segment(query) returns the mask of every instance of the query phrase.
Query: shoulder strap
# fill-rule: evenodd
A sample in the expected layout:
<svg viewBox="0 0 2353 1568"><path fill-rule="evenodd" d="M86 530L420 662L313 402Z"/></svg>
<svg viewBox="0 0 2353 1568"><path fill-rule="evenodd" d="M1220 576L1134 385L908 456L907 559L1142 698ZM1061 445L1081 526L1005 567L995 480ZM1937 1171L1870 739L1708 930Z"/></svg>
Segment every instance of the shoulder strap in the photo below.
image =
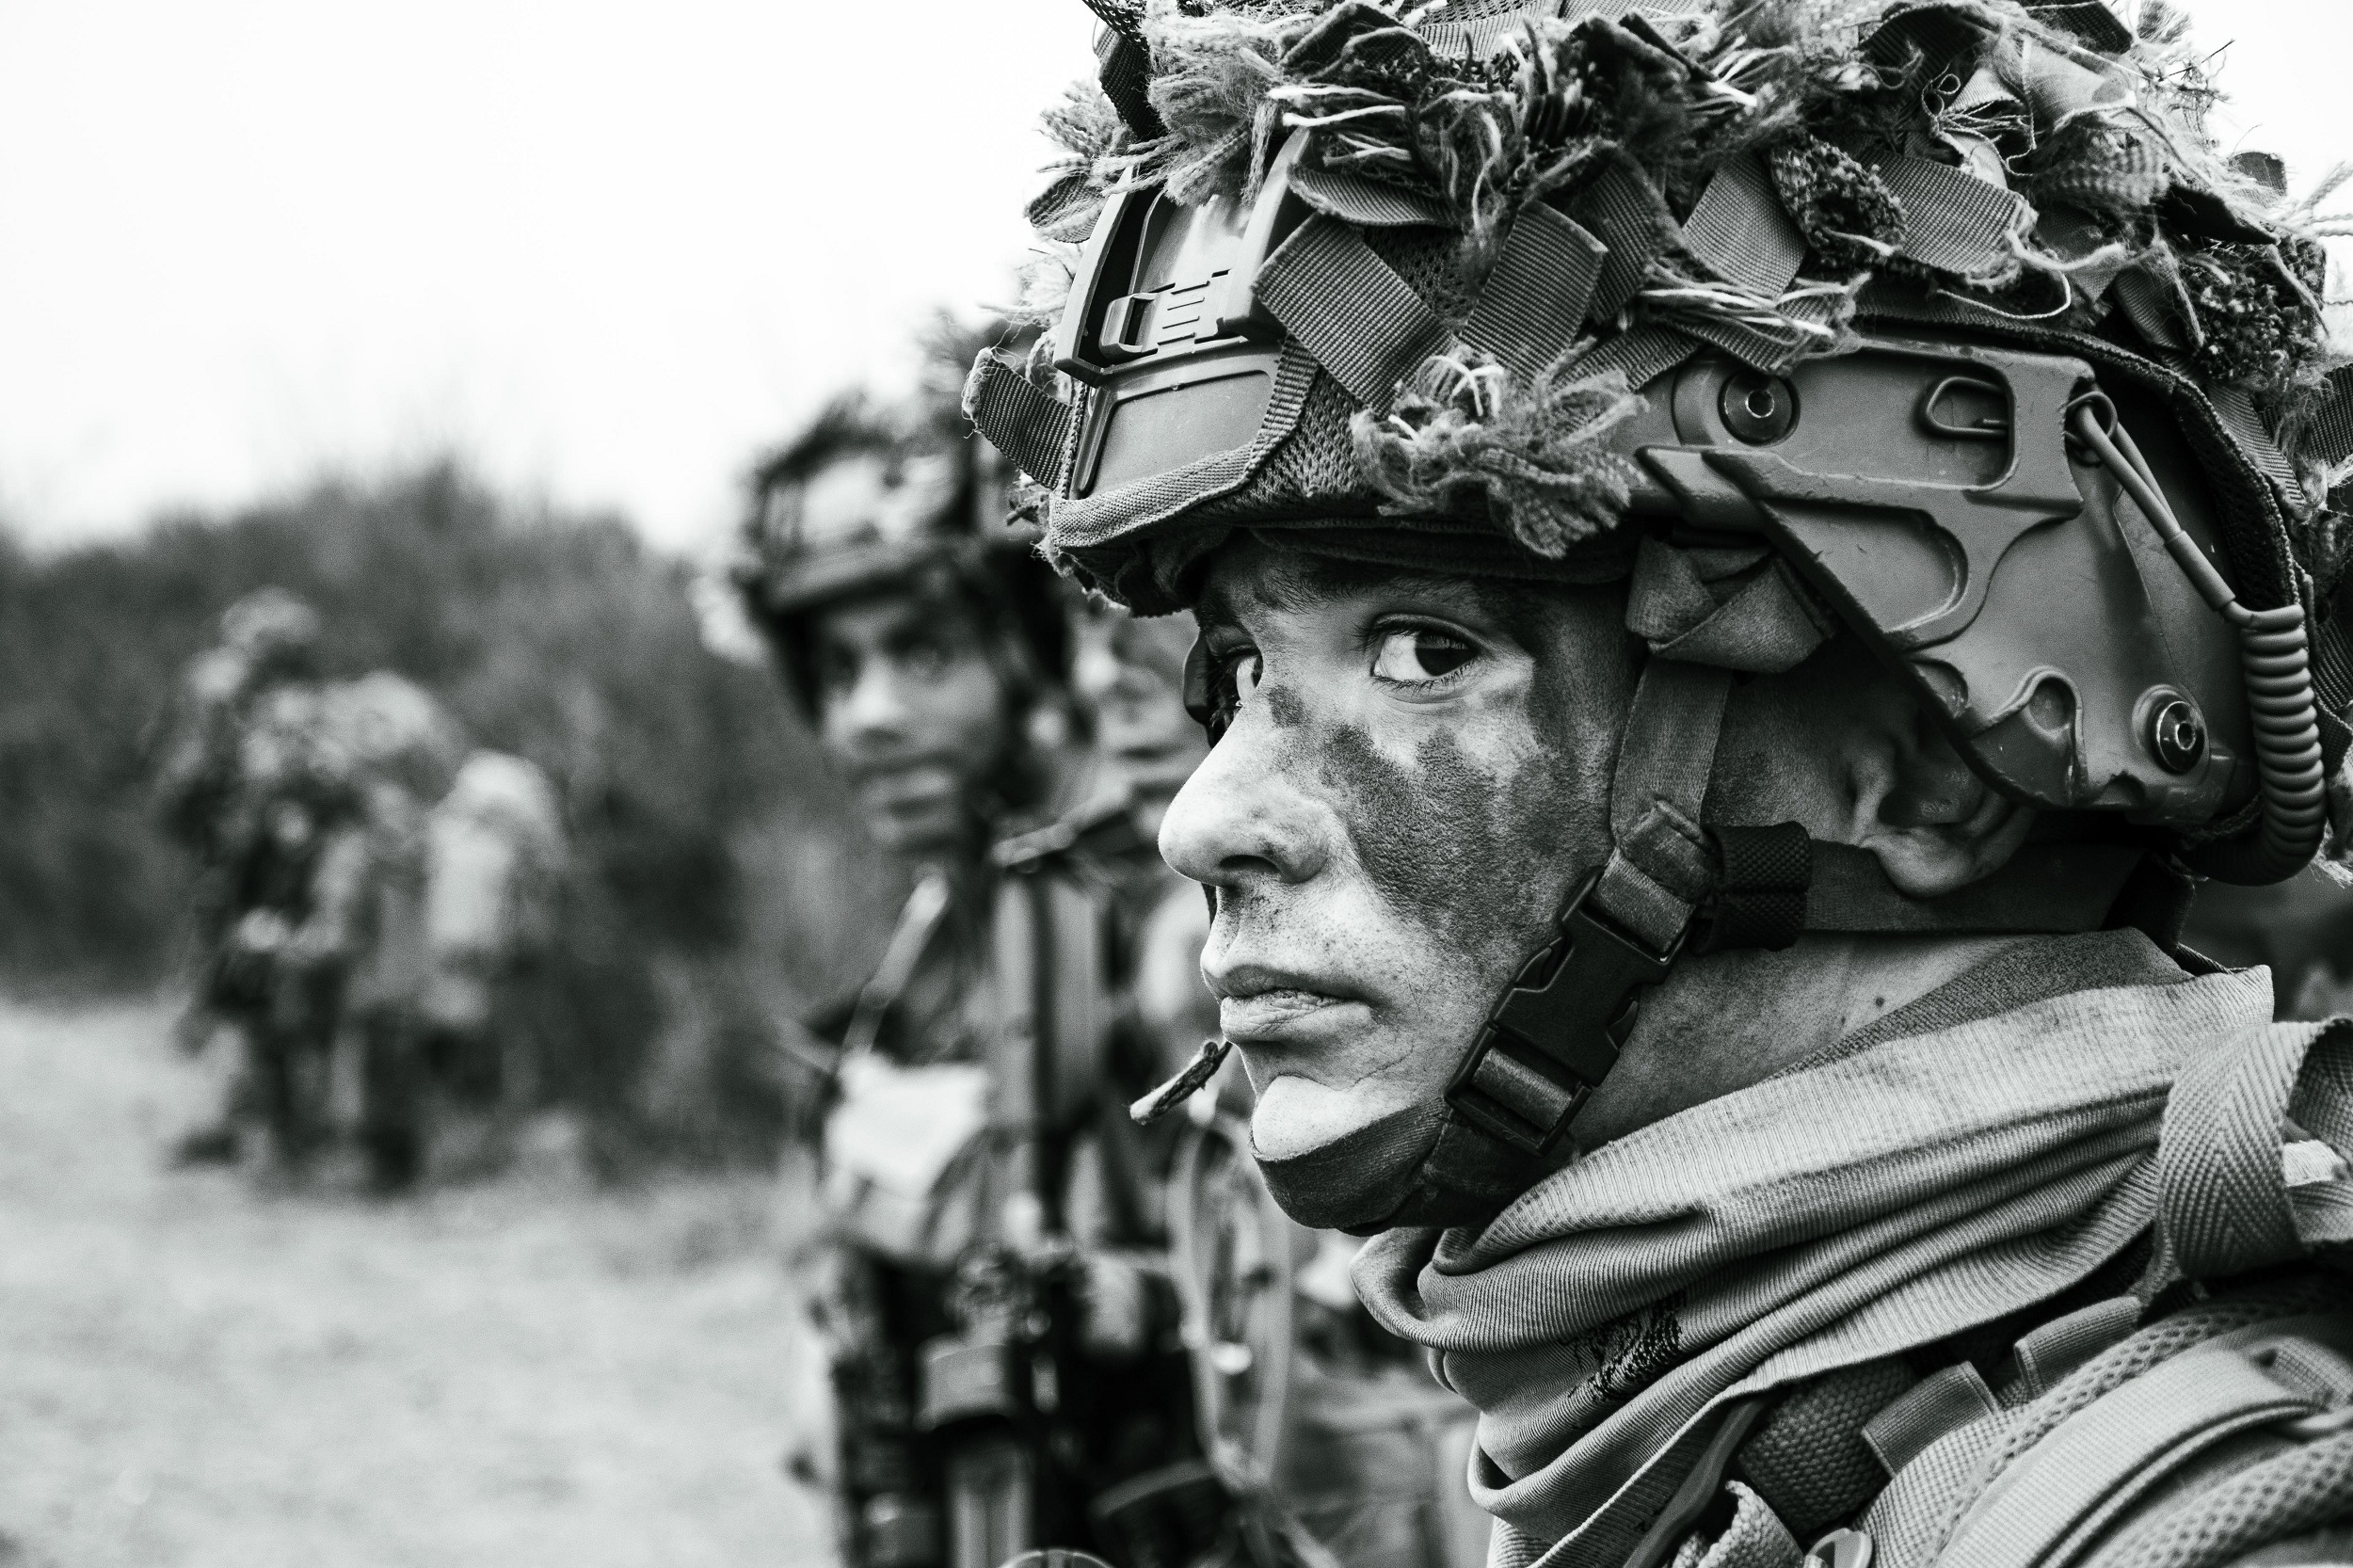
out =
<svg viewBox="0 0 2353 1568"><path fill-rule="evenodd" d="M844 1055L874 1049L885 1015L904 993L940 926L952 901L948 878L936 872L925 872L919 878L903 908L882 958L869 981L861 987L844 1038Z"/></svg>

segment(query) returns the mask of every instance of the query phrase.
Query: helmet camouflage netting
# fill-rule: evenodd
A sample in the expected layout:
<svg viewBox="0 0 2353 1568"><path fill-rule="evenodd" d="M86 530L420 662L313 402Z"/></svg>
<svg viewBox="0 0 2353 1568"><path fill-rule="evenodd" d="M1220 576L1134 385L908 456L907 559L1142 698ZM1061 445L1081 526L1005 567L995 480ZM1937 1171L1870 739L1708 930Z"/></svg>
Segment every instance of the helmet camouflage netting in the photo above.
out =
<svg viewBox="0 0 2353 1568"><path fill-rule="evenodd" d="M1081 86L1045 118L1067 153L1030 210L1044 249L1029 306L1049 331L1019 364L984 356L968 391L974 418L1038 483L1031 501L1057 563L1144 609L1169 607L1174 584L1149 564L1164 540L1209 527L1403 518L1466 536L1448 546L1623 572L1632 546L1612 536L1638 474L1609 440L1653 380L1710 348L1769 375L1851 347L1859 323L1936 323L1979 333L2089 336L2157 362L2197 391L2265 481L2324 587L2337 575L2336 526L2319 502L2353 432L2329 398L2320 310L2323 225L2285 198L2276 159L2217 156L2200 123L2213 94L2185 54L2177 13L2152 5L2137 38L2103 4L1965 0L1882 8L1838 0L1464 1L1428 7L1101 0L1103 88ZM1222 440L1163 469L1120 449L1121 397L1105 383L1149 336L1153 359L1256 356L1253 371L1193 396L1198 435ZM1150 278L1121 297L1065 298L1067 283L1100 284L1121 230L1166 223L1155 202L1241 228L1235 266L1209 279Z"/></svg>

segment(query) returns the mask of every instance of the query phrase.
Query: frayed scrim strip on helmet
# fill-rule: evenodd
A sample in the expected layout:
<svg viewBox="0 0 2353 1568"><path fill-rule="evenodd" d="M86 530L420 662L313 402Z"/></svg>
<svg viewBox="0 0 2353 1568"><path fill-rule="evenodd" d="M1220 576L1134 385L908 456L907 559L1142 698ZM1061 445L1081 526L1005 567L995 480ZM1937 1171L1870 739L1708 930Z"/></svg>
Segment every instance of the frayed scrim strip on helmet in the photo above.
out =
<svg viewBox="0 0 2353 1568"><path fill-rule="evenodd" d="M1272 146L1279 112L1270 92L1283 77L1283 58L1313 21L1283 6L1235 7L1203 13L1171 0L1152 0L1143 26L1155 68L1148 98L1171 134L1142 151L1142 164L1163 179L1172 199L1189 205L1220 194L1245 200Z"/></svg>
<svg viewBox="0 0 2353 1568"><path fill-rule="evenodd" d="M1556 561L1577 545L1614 526L1625 508L1635 473L1627 460L1602 448L1601 437L1643 406L1619 373L1576 381L1561 379L1557 367L1523 389L1514 386L1501 367L1467 351L1429 360L1383 418L1364 409L1355 415L1350 428L1360 466L1395 513L1437 514L1483 497L1490 515L1532 553Z"/></svg>
<svg viewBox="0 0 2353 1568"><path fill-rule="evenodd" d="M1066 88L1064 99L1041 115L1041 127L1063 153L1044 168L1047 183L1026 210L1027 221L1047 240L1075 244L1087 238L1102 208L1107 183L1103 164L1122 151L1128 134L1110 100L1094 82L1077 82Z"/></svg>

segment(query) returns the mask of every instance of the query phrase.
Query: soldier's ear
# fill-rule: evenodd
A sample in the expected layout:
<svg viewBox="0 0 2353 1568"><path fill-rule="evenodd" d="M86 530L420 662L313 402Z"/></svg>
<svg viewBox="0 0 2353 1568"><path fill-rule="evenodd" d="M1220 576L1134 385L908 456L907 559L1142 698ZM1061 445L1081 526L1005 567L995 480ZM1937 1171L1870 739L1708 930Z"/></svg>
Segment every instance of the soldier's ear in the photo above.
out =
<svg viewBox="0 0 2353 1568"><path fill-rule="evenodd" d="M1840 837L1872 852L1894 886L1911 897L1925 899L1951 893L2000 869L2024 841L2035 813L1999 794L1968 767L1949 740L1909 694L1891 680L1881 679L1859 695L1840 744L1848 818Z"/></svg>

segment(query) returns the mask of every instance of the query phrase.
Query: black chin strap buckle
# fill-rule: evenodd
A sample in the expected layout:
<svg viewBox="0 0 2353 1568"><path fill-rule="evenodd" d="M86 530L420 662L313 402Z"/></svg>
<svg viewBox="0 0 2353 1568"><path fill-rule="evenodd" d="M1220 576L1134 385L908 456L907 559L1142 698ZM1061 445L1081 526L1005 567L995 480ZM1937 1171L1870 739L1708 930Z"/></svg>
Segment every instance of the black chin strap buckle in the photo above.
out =
<svg viewBox="0 0 2353 1568"><path fill-rule="evenodd" d="M1683 950L1689 928L1661 951L1608 917L1591 897L1601 876L1597 872L1581 886L1560 919L1558 936L1527 964L1486 1021L1446 1092L1447 1103L1464 1118L1526 1156L1542 1157L1552 1151L1589 1096L1611 1068L1638 1016L1640 989L1662 981Z"/></svg>
<svg viewBox="0 0 2353 1568"><path fill-rule="evenodd" d="M1566 904L1555 938L1527 964L1487 1019L1447 1090L1446 1101L1462 1117L1524 1155L1541 1158L1552 1152L1591 1094L1610 1070L1638 1019L1641 989L1660 983L1686 950L1712 952L1734 947L1776 950L1791 946L1805 928L1812 871L1812 843L1801 825L1785 824L1766 827L1723 827L1713 836L1720 868L1712 894L1662 949L1610 916L1595 896L1604 873L1593 873Z"/></svg>

